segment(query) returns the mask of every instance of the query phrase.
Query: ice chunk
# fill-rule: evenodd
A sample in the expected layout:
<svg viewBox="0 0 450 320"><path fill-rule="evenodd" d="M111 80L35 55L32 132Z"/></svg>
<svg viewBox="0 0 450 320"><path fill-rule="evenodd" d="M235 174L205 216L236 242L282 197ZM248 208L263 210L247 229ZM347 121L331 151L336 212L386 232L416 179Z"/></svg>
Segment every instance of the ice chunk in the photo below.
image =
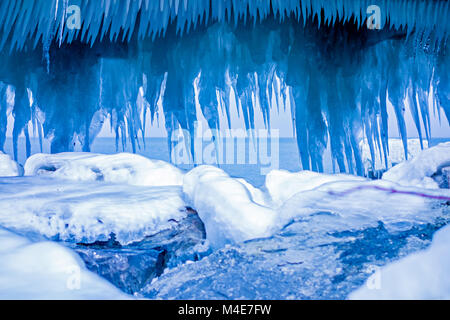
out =
<svg viewBox="0 0 450 320"><path fill-rule="evenodd" d="M72 251L54 242L43 242L33 243L26 239L0 228L0 299L120 299L128 299L132 298L85 268L84 264L78 255Z"/></svg>
<svg viewBox="0 0 450 320"><path fill-rule="evenodd" d="M102 181L114 183L123 183L140 186L162 186L181 185L183 177L182 171L168 163L158 160L153 160L134 154L123 153L111 155L107 155L88 153L63 153L55 155L41 154L34 155L28 159L25 165L25 176L46 174L55 177L80 181Z"/></svg>
<svg viewBox="0 0 450 320"><path fill-rule="evenodd" d="M123 244L140 240L147 236L168 228L173 224L172 220L178 220L186 216L180 187L173 186L161 187L146 187L112 184L101 182L74 182L40 176L38 177L0 178L0 225L7 228L22 232L34 232L49 237L54 237L58 239L81 242L93 242L97 240L107 240L112 232L116 235L118 241Z"/></svg>
<svg viewBox="0 0 450 320"><path fill-rule="evenodd" d="M270 196L275 207L279 207L295 194L307 191L312 190L326 183L340 181L365 181L366 179L359 177L350 175L340 174L331 175L318 173L306 170L294 173L284 170L272 170L266 177L265 186Z"/></svg>
<svg viewBox="0 0 450 320"><path fill-rule="evenodd" d="M413 186L433 189L439 187L437 183L432 178L433 175L439 172L439 170L450 165L450 142L442 143L436 146L423 151L415 157L392 168L383 175L383 180L392 181L405 186Z"/></svg>
<svg viewBox="0 0 450 320"><path fill-rule="evenodd" d="M23 169L18 163L11 159L10 155L5 154L0 151L0 177L4 177L19 176L23 174Z"/></svg>
<svg viewBox="0 0 450 320"><path fill-rule="evenodd" d="M406 160L404 152L403 141L399 139L392 138L388 140L388 146L389 154L387 158L388 162L388 168L386 168L384 161L384 157L381 152L374 153L375 159L372 159L369 145L367 139L361 140L360 144L362 159L366 172L369 170L380 169L388 169L393 166L398 164ZM428 141L423 139L422 143L419 139L407 139L408 153L408 160L414 157L422 151L421 144L425 147L423 148L428 148Z"/></svg>
<svg viewBox="0 0 450 320"><path fill-rule="evenodd" d="M364 219L347 222L353 217L342 215L338 212L318 210L311 214L293 222L271 237L252 240L221 249L195 263L185 264L172 269L168 269L157 279L147 285L141 292L145 297L160 299L339 299L345 299L353 291L360 287L371 274L376 266L380 266L427 247L434 232L449 221L448 213L428 207L427 211L418 210L417 214L421 213L428 222L423 223L419 221L402 230L389 230L383 222L377 221L371 225L366 225ZM378 202L385 211L390 211L390 203ZM364 194L359 194L359 203L365 202ZM402 217L396 221L402 224ZM436 215L442 215L437 220Z"/></svg>
<svg viewBox="0 0 450 320"><path fill-rule="evenodd" d="M113 234L108 241L99 241L88 244L67 244L79 254L85 262L88 269L95 272L105 278L124 291L131 294L138 292L143 286L159 276L167 268L174 267L188 261L196 261L210 253L209 248L205 240L205 233L203 225L196 212L186 207L187 217L176 222L173 227L147 237L141 241L135 242L124 246L117 242Z"/></svg>
<svg viewBox="0 0 450 320"><path fill-rule="evenodd" d="M285 221L301 219L319 211L332 212L342 218L339 223L328 227L350 230L362 226L373 227L381 220L389 231L398 230L404 230L419 222L425 223L437 216L432 214L440 214L438 210L433 212L428 209L437 201L426 196L435 197L443 196L448 198L450 194L446 192L431 192L424 194L422 189L412 188L406 188L391 182L382 180L373 181L340 181L327 183L313 190L297 193L285 202L279 210L281 218ZM423 212L431 212L425 216Z"/></svg>
<svg viewBox="0 0 450 320"><path fill-rule="evenodd" d="M232 243L260 237L269 236L277 226L276 216L276 212L269 208L255 202L250 191L244 184L233 178L220 169L212 166L200 166L187 173L184 179L183 190L200 216L205 225L207 238L210 242L212 246L216 248L221 247L228 243Z"/></svg>
<svg viewBox="0 0 450 320"><path fill-rule="evenodd" d="M408 256L400 260L390 264L373 274L362 287L350 294L350 299L450 299L450 275L448 271L450 270L450 226L446 226L435 234L432 244L428 249Z"/></svg>

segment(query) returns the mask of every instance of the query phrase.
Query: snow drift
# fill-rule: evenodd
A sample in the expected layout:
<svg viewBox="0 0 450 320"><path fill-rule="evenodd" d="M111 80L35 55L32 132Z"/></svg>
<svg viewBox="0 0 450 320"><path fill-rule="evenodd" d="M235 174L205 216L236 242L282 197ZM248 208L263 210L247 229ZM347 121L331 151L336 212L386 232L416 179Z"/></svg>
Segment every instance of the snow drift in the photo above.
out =
<svg viewBox="0 0 450 320"><path fill-rule="evenodd" d="M74 182L43 177L21 177L13 180L6 178L0 178L0 225L7 228L22 232L30 232L42 235L48 238L82 242L93 242L98 240L107 241L111 233L115 234L119 242L126 243L136 241L170 227L174 220L178 220L187 216L183 209L185 205L181 197L181 187L142 187L126 185L109 184L102 182Z"/></svg>
<svg viewBox="0 0 450 320"><path fill-rule="evenodd" d="M48 175L54 177L80 181L102 181L112 183L119 183L140 186L162 186L181 185L183 180L183 175L181 171L172 165L163 161L149 159L135 154L123 153L111 155L107 155L88 153L64 153L60 154L38 154L34 155L27 160L25 164L25 176L40 175Z"/></svg>
<svg viewBox="0 0 450 320"><path fill-rule="evenodd" d="M367 180L356 176L341 174L337 174L331 175L318 173L306 170L294 173L284 170L273 170L266 176L265 187L271 198L274 206L279 207L295 194L312 190L324 184L332 182L343 181L354 181L359 182Z"/></svg>
<svg viewBox="0 0 450 320"><path fill-rule="evenodd" d="M11 159L10 155L5 154L0 151L0 177L15 176L19 176L23 174L23 170L18 163Z"/></svg>
<svg viewBox="0 0 450 320"><path fill-rule="evenodd" d="M450 166L450 142L442 143L437 146L427 149L420 153L412 159L399 164L383 174L383 180L392 181L405 186L413 186L433 189L438 188L438 184L432 179L432 176L437 173L442 168Z"/></svg>
<svg viewBox="0 0 450 320"><path fill-rule="evenodd" d="M128 299L133 298L125 294L103 279L86 269L84 264L78 255L66 248L53 242L41 242L33 243L26 239L0 228L0 299L51 299L55 300L78 299Z"/></svg>

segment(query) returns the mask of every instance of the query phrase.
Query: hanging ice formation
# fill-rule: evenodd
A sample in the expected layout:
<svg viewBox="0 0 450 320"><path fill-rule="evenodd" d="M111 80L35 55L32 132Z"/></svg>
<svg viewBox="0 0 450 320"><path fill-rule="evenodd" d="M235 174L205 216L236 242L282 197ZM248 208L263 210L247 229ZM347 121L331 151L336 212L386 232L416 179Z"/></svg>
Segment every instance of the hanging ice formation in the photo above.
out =
<svg viewBox="0 0 450 320"><path fill-rule="evenodd" d="M433 97L435 111L443 110L450 120L449 78L450 63L446 41L450 30L448 1L399 0L151 0L13 0L0 2L0 98L0 151L4 146L6 126L6 92L9 85L15 93L13 138L16 158L18 136L30 121L41 138L45 136L51 139L51 152L71 151L74 137L80 140L87 152L108 113L119 144L131 142L134 150L139 148L146 125L145 114L155 115L158 99L162 99L168 132L180 127L192 131L196 117L194 81L198 76L198 101L210 127L215 130L219 124L218 97L227 112L234 96L241 101L246 128L254 127L254 95L258 98L266 125L270 125L270 108L278 107L272 98L273 92L293 102L293 116L303 169L322 171L322 152L329 143L340 172L363 173L358 141L362 133L368 139L372 156L377 152L385 159L388 153L387 99L393 104L406 150L405 101L407 99L420 138L430 138L429 96ZM366 8L370 5L378 5L381 10L381 30L368 30ZM81 29L67 28L67 8L73 5L80 7ZM28 130L25 130L27 155L30 151ZM145 99L137 99L141 90ZM275 79L280 79L281 86L276 85Z"/></svg>

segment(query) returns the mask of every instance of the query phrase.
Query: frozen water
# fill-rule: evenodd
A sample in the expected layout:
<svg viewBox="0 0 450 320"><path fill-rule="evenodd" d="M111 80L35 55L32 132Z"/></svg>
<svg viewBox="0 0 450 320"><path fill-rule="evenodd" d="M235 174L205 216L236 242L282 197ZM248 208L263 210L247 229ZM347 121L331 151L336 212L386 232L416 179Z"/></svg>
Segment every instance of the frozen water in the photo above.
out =
<svg viewBox="0 0 450 320"><path fill-rule="evenodd" d="M132 1L122 3L110 0L95 2L79 0L74 1L81 9L80 23L85 27L81 30L68 28L64 22L66 16L63 5L58 6L59 0L53 0L39 5L32 1L22 1L16 6L12 3L4 3L0 8L0 17L3 22L2 45L11 36L11 47L23 48L27 41L36 42L42 37L42 42L54 39L58 42L72 42L79 33L84 42L93 43L97 38L122 39L129 41L134 29L139 37L165 33L171 26L171 21L177 21L173 27L179 33L183 35L198 24L216 22L214 21L236 23L241 20L253 23L265 19L274 13L279 21L283 21L292 15L295 19L316 18L321 26L324 27L352 20L361 28L369 14L366 9L373 3L367 0L352 2L341 0L329 3L318 0L286 1L273 1L269 3L265 1L251 0L238 1L228 0L213 2L206 0L184 1L180 0ZM417 30L422 32L435 27L438 37L443 37L449 33L449 27L439 22L446 20L446 2L432 1L427 2L391 1L387 2L377 1L383 15L378 23L383 27L388 24L397 29L404 27L410 32ZM135 25L139 11L141 18L140 24ZM31 26L38 26L36 30Z"/></svg>
<svg viewBox="0 0 450 320"><path fill-rule="evenodd" d="M421 145L432 136L430 120L432 113L447 127L450 119L448 33L449 1L381 1L380 31L365 29L370 1L286 1L226 0L96 1L74 0L81 10L80 30L66 27L67 2L53 1L1 1L0 8L0 149L4 149L8 117L13 117L11 154L18 160L19 137L24 134L26 158L31 155L31 131L39 140L42 153L44 137L49 140L51 153L74 151L76 147L88 153L96 137L108 123L115 138L115 148L125 150L128 143L134 153L144 149L149 121L163 116L169 138L181 128L189 160L197 160L192 148L196 121L204 118L216 139L222 126L231 126L232 112L237 113L244 129L254 130L257 112L261 112L265 128L272 129L285 125L271 121L271 115L283 108L292 112L289 124L293 129L303 173L273 172L260 190L213 167L198 167L185 175L169 164L124 154L111 156L83 153L32 156L25 165L25 177L0 178L0 225L33 239L63 240L83 257L88 267L127 292L137 292L150 298L343 298L362 285L373 269L427 247L434 232L448 223L448 190L437 189L444 166L448 166L448 144L427 150L412 159L407 140L411 133L406 118L409 113ZM73 252L49 242L31 244L7 233L4 248L12 248L0 262L4 295L35 296L40 288L53 283L49 297L65 291L60 285L62 267L72 263L93 278ZM342 175L332 176L310 172L325 172L323 153L330 149L333 171L364 176L369 163L372 171L390 167L400 152L389 144L389 117L395 117L405 160L376 181ZM0 169L6 162L7 174L20 175L20 168L5 157L0 157ZM27 258L38 261L41 278L31 279ZM99 285L90 280L82 297L97 297ZM434 292L424 292L424 297L445 296L437 285ZM195 208L204 224L190 216ZM169 141L169 153L175 154L175 143ZM435 257L436 246L423 254ZM399 272L386 267L386 277ZM104 296L116 296L106 289ZM9 290L15 285L23 291Z"/></svg>
<svg viewBox="0 0 450 320"><path fill-rule="evenodd" d="M106 241L112 232L116 235L119 242L124 244L135 241L142 240L145 236L154 234L173 225L173 220L179 220L186 216L184 209L185 205L182 199L181 187L172 186L162 187L143 187L95 182L74 182L42 176L35 177L0 178L0 225L22 233L33 232L49 238L82 242Z"/></svg>
<svg viewBox="0 0 450 320"><path fill-rule="evenodd" d="M87 270L82 260L72 251L59 244L52 242L32 242L7 230L0 228L0 299L7 299L86 299L127 299L131 298L99 276Z"/></svg>
<svg viewBox="0 0 450 320"><path fill-rule="evenodd" d="M130 144L134 153L144 147L149 122L163 115L169 138L177 129L183 129L190 160L198 160L190 149L196 121L204 118L212 131L229 124L232 113L238 113L245 129L255 129L257 111L261 113L266 127L275 129L285 125L271 121L271 114L289 106L292 113L289 125L294 128L302 169L324 172L324 152L329 146L336 171L364 175L364 165L359 146L362 137L366 139L372 161L377 154L388 168L389 146L388 106L393 112L406 157L408 153L407 138L413 134L429 140L432 134L430 120L432 113L447 127L450 113L448 101L448 26L442 23L450 5L445 1L399 1L379 4L386 15L380 22L384 29L375 32L364 27L369 2L364 0L355 2L343 1L327 5L319 1L276 1L270 5L263 1L219 1L221 5L208 1L148 1L128 2L106 1L96 3L80 0L83 30L73 30L64 27L64 5L57 8L55 0L40 6L25 1L13 6L7 3L0 6L0 16L5 22L0 32L1 58L0 78L14 93L13 103L8 107L5 85L1 84L0 123L0 142L4 142L7 112L14 116L13 133L14 157L17 161L18 138L23 131L26 141L26 154L30 155L30 130L41 139L47 137L51 142L51 153L73 151L78 143L83 151L88 151L107 120L116 140L116 148ZM412 134L406 125L408 112L412 117L415 130Z"/></svg>
<svg viewBox="0 0 450 320"><path fill-rule="evenodd" d="M440 172L441 169L450 166L450 142L447 142L423 151L411 160L402 163L394 167L383 175L383 180L393 181L406 186L416 186L426 188L437 188L439 187L438 183L434 181L432 177Z"/></svg>
<svg viewBox="0 0 450 320"><path fill-rule="evenodd" d="M448 208L438 205L429 207L428 211L419 211L424 215L438 211L440 218L429 217L426 223L417 222L399 230L389 231L382 221L366 225L356 219L352 222L340 212L319 211L296 220L271 237L252 240L216 251L198 262L186 264L165 271L159 278L142 289L140 293L149 298L166 299L344 299L353 291L362 285L367 278L380 266L428 246L433 233L444 224L448 223L450 217Z"/></svg>
<svg viewBox="0 0 450 320"><path fill-rule="evenodd" d="M190 209L186 209L187 217L175 222L172 227L146 237L143 240L123 245L116 241L114 235L107 241L99 241L88 244L66 244L77 252L85 262L88 269L95 272L108 280L124 291L131 294L139 292L145 284L160 276L165 268L174 267L188 261L197 261L203 256L209 254L209 247L205 241L205 232L203 224L196 213Z"/></svg>
<svg viewBox="0 0 450 320"><path fill-rule="evenodd" d="M294 195L298 193L312 190L322 185L330 182L345 181L366 181L366 179L351 175L339 174L332 175L328 174L322 174L306 170L294 173L284 170L273 170L266 177L265 188L270 196L273 206L278 207L282 205Z"/></svg>
<svg viewBox="0 0 450 320"><path fill-rule="evenodd" d="M0 151L0 177L5 177L12 176L12 177L21 175L23 173L23 169L18 163L11 159L10 155L5 154Z"/></svg>
<svg viewBox="0 0 450 320"><path fill-rule="evenodd" d="M359 288L379 268L429 246L434 232L450 222L449 190L404 186L385 180L370 180L355 176L322 174L308 171L293 173L285 171L275 171L268 175L265 188L257 189L243 179L234 179L220 169L201 165L184 175L183 186L150 187L94 181L72 181L43 175L5 178L0 178L0 226L12 229L28 238L40 241L44 239L63 240L62 244L78 253L88 269L100 275L124 291L139 297L173 299L216 299L220 298L243 299L329 299L347 298L349 294ZM420 152L416 157L440 159L439 152L447 154L446 143ZM433 171L437 161L424 161L423 172Z"/></svg>
<svg viewBox="0 0 450 320"><path fill-rule="evenodd" d="M242 242L232 243L197 262L166 269L160 277L145 286L140 293L146 297L164 299L344 299L365 282L378 268L418 250L423 250L429 245L434 232L450 222L449 200L450 194L448 190L425 190L421 188L403 187L397 184L382 180L373 181L344 175L333 176L309 172L293 173L276 171L268 177L272 195L278 195L279 203L276 210L276 225L285 224L280 229L274 228L272 235ZM187 173L188 182L195 181L208 181L214 191L217 181L227 182L230 187L222 186L223 194L218 205L210 206L207 211L209 215L220 212L232 197L246 195L246 203L253 193L239 187L218 169L198 167L194 180ZM222 221L208 218L206 237L208 229L225 228ZM209 201L209 194L198 193L196 201ZM435 153L446 152L439 146L429 150ZM239 221L250 210L239 211ZM187 193L196 188L194 183ZM289 189L290 194L280 192ZM228 193L232 185L232 196ZM419 157L428 152L424 151Z"/></svg>
<svg viewBox="0 0 450 320"><path fill-rule="evenodd" d="M257 203L256 201L261 201L261 194L256 192L254 188L248 189L246 185L231 177L222 170L218 168L210 166L201 166L192 170L185 175L183 186L183 191L198 213L205 225L207 238L213 247L219 248L228 243L238 242L258 237L269 236L277 226L276 216L276 212L262 204ZM256 195L256 200L252 199Z"/></svg>
<svg viewBox="0 0 450 320"><path fill-rule="evenodd" d="M79 181L102 181L112 183L119 183L140 186L174 186L181 185L183 180L183 174L180 170L168 163L158 160L153 160L134 154L123 153L112 155L105 155L89 153L63 153L54 155L44 154L38 154L34 155L27 160L24 167L26 176L41 175L46 175L57 178L61 178Z"/></svg>
<svg viewBox="0 0 450 320"><path fill-rule="evenodd" d="M360 144L362 160L365 168L366 173L377 169L385 171L393 166L402 162L406 160L404 147L402 139L389 138L388 142L389 154L387 158L388 164L387 168L383 158L380 157L380 153L375 153L375 159L371 159L371 154L370 147L367 141L367 139L361 140ZM428 140L422 141L418 139L411 139L413 138L407 140L408 159L411 159L422 151L422 145L424 149L428 148Z"/></svg>
<svg viewBox="0 0 450 320"><path fill-rule="evenodd" d="M437 232L434 236L431 246L425 250L410 255L398 261L391 263L379 270L369 278L368 284L351 293L350 298L355 299L450 299L450 277L448 271L450 268L450 255L449 251L450 235L450 226L446 226Z"/></svg>

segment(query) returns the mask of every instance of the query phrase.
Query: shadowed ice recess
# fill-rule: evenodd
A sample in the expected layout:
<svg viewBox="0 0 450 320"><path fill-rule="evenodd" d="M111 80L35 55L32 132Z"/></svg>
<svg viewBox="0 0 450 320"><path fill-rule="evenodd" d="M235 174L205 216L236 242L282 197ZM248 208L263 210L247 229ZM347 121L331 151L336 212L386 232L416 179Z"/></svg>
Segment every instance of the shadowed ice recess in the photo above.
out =
<svg viewBox="0 0 450 320"><path fill-rule="evenodd" d="M194 299L302 299L391 298L450 299L450 225L450 141L438 144L432 122L439 121L445 142L449 138L450 94L448 41L450 5L448 1L396 0L265 0L165 0L155 1L97 0L16 0L0 2L0 263L0 298L99 299L107 298ZM276 165L263 168L260 162L254 168L234 163L207 163L195 150L198 124L210 141L209 157L219 159L226 129L239 127L249 148L234 155L249 157L252 143L260 143L257 129L264 128ZM150 138L161 123L168 138L157 142ZM374 29L370 25L373 5L380 9ZM290 139L278 140L278 133L289 128ZM181 140L187 161L178 159Z"/></svg>

